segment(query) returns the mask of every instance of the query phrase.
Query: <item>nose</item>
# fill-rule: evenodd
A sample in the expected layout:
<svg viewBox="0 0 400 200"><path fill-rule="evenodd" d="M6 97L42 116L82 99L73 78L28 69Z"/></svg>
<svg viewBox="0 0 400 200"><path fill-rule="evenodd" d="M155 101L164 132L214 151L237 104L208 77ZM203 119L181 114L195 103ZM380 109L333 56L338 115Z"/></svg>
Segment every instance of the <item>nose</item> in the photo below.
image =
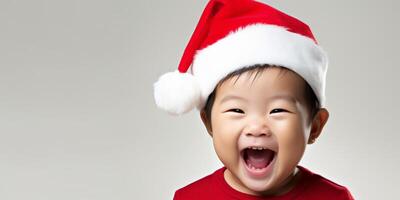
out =
<svg viewBox="0 0 400 200"><path fill-rule="evenodd" d="M247 125L244 131L245 135L248 136L259 137L263 136L267 136L268 137L272 135L271 130L268 128L267 121L264 117L259 117L259 118L251 120Z"/></svg>

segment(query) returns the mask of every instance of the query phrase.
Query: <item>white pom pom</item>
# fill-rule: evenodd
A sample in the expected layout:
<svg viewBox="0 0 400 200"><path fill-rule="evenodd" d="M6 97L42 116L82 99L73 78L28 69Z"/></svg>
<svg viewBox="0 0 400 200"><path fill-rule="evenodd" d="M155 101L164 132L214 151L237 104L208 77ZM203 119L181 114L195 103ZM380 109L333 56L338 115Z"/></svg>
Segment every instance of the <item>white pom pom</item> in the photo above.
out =
<svg viewBox="0 0 400 200"><path fill-rule="evenodd" d="M154 95L155 101L158 107L166 111L171 114L176 115L183 114L191 110L199 104L201 92L199 87L194 76L189 73L180 73L177 69L176 71L167 73L161 76L155 84L154 82Z"/></svg>

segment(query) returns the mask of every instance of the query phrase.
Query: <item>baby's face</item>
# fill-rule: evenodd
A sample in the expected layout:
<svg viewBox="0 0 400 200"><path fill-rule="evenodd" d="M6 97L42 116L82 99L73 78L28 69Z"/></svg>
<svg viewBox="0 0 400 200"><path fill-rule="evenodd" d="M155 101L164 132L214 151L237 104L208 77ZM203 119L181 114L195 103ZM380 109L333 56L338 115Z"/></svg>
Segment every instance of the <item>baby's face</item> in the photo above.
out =
<svg viewBox="0 0 400 200"><path fill-rule="evenodd" d="M305 105L303 94L305 83L301 77L290 71L282 75L278 68L270 68L263 71L255 80L246 72L234 83L236 77L226 80L217 90L211 114L212 137L215 150L219 158L226 167L225 178L229 184L244 192L252 194L266 194L270 191L276 191L294 171L305 150L311 128L307 123L308 114Z"/></svg>

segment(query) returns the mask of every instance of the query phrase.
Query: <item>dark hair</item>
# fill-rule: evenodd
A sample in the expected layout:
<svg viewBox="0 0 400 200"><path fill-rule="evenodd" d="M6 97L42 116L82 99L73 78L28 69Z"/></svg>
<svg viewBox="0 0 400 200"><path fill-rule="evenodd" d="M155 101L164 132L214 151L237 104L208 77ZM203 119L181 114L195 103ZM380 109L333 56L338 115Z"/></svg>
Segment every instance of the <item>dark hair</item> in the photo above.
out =
<svg viewBox="0 0 400 200"><path fill-rule="evenodd" d="M256 73L252 82L256 79L259 73L268 68L275 67L280 68L280 74L285 74L287 71L291 70L287 68L281 66L265 64L263 65L257 64L247 67L241 68L230 73L219 81L213 92L209 95L205 105L203 109L205 110L207 118L211 127L211 111L215 100L216 92L217 88L225 81L236 76L235 84L238 79L239 79L240 75L248 71L251 74ZM309 84L305 81L304 95L306 103L309 113L309 121L314 118L321 106L319 101L314 92Z"/></svg>

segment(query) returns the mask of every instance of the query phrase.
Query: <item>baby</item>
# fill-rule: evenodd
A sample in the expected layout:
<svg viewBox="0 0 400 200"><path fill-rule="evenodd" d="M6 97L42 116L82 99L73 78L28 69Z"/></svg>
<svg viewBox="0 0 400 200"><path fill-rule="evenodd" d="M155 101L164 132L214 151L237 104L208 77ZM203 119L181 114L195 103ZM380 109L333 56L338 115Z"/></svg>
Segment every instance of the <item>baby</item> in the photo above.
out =
<svg viewBox="0 0 400 200"><path fill-rule="evenodd" d="M177 71L165 74L153 85L156 104L161 108L172 114L183 114L197 107L203 122L213 141L214 149L224 166L211 174L192 183L176 191L174 199L178 200L233 199L299 199L349 200L354 198L345 187L335 183L299 165L307 144L312 144L319 136L330 114L325 107L325 82L328 63L326 54L317 43L309 27L301 21L263 3L250 0L211 0L207 5L185 50Z"/></svg>

